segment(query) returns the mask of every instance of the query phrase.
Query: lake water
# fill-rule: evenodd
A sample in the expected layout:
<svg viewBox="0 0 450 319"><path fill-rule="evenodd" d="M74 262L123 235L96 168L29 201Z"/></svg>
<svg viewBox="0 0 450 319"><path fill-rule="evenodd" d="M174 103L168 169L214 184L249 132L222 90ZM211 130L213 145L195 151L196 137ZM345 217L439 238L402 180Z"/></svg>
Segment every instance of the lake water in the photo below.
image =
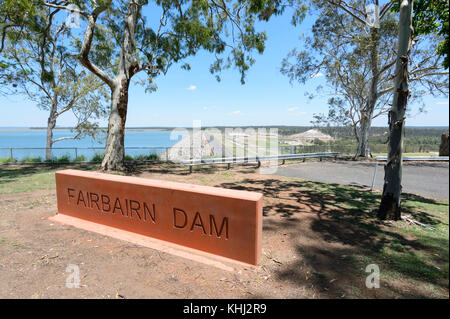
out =
<svg viewBox="0 0 450 319"><path fill-rule="evenodd" d="M18 159L37 157L45 158L45 150L46 134L46 130L24 130L24 128L0 128L0 158L10 158L12 147L13 158ZM127 130L125 136L125 142L126 154L131 156L157 154L164 151L182 139L183 136L176 134L171 134L171 131L141 131ZM98 140L94 140L89 137L77 140L65 140L58 142L53 145L53 156L58 157L65 155L74 158L83 154L87 160L96 154L102 154L104 149L106 138L106 134L102 134ZM68 130L54 130L54 139L67 136L75 135ZM171 140L171 135L175 135Z"/></svg>

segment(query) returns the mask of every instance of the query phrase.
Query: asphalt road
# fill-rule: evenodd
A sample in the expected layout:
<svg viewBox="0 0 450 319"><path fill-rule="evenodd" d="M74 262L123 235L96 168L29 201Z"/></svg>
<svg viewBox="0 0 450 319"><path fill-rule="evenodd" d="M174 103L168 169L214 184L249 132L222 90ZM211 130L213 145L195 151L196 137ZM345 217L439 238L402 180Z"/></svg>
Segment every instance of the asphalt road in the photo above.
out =
<svg viewBox="0 0 450 319"><path fill-rule="evenodd" d="M370 187L375 169L375 162L339 161L324 161L322 162L307 162L296 164L280 165L275 174L290 177L298 177L313 181L346 185L352 185L366 187ZM403 180L402 184L404 193L411 193L430 198L449 200L449 162L404 162L403 169ZM379 162L374 185L374 189L382 190L384 179L384 162Z"/></svg>

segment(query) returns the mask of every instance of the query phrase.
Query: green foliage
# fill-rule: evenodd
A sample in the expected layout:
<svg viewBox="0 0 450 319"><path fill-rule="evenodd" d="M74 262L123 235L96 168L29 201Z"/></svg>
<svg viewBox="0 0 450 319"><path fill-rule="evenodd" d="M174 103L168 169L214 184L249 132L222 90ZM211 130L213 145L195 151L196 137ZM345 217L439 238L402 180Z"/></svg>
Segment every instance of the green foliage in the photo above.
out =
<svg viewBox="0 0 450 319"><path fill-rule="evenodd" d="M442 39L436 50L438 54L444 57L443 64L444 68L448 69L449 67L449 10L449 0L415 0L413 4L414 15L413 16L413 27L414 29L413 38L415 38L432 34L438 34ZM395 12L399 12L400 1L396 0L393 9Z"/></svg>
<svg viewBox="0 0 450 319"><path fill-rule="evenodd" d="M379 74L379 80L375 87L376 93L388 89L392 84L389 79L392 75L394 68L389 66L394 55L397 33L395 16L391 14L385 15L380 21L380 28L370 28L365 24L355 20L351 15L326 1L318 1L313 0L304 2L310 3L310 11L320 13L312 28L312 37L302 37L302 49L294 49L282 62L281 73L289 77L291 83L297 81L303 84L318 76L324 76L327 81L327 87L318 85L315 92L311 91L306 93L311 99L319 95L328 94L332 96L328 101L329 107L329 114L314 114L313 125L328 124L332 126L344 126L353 125L356 131L359 127L362 118L383 113L388 109L387 105L390 98L390 94L379 94L375 102L371 101L373 94L370 80L373 76L374 68L385 69L384 74ZM360 0L352 2L353 7L364 8L365 1ZM374 61L374 54L379 60Z"/></svg>
<svg viewBox="0 0 450 319"><path fill-rule="evenodd" d="M94 162L101 162L103 160L104 156L104 154L96 154L92 157L91 161Z"/></svg>
<svg viewBox="0 0 450 319"><path fill-rule="evenodd" d="M83 155L81 155L77 157L72 161L77 162L84 162L86 161L86 157Z"/></svg>
<svg viewBox="0 0 450 319"><path fill-rule="evenodd" d="M140 161L158 161L159 159L157 154L151 154L147 155L139 155L135 157L135 160Z"/></svg>
<svg viewBox="0 0 450 319"><path fill-rule="evenodd" d="M76 42L76 37L72 32L71 28L66 25L64 20L66 13L60 9L46 7L42 5L42 1L20 1L10 3L9 9L22 10L26 4L32 6L32 11L26 11L26 20L22 25L10 28L4 34L4 47L0 61L8 67L0 71L0 82L3 77L7 83L0 88L4 93L25 95L42 109L48 111L50 120L48 124L48 129L53 129L59 116L66 112L71 111L77 120L73 133L76 139L88 135L95 138L98 134L98 126L95 121L106 116L107 109L106 104L109 100L109 96L102 83L92 74L83 70L69 44Z"/></svg>
<svg viewBox="0 0 450 319"><path fill-rule="evenodd" d="M154 80L158 75L167 73L170 67L176 63L180 63L186 58L196 54L203 49L215 55L216 59L209 70L220 79L217 75L221 70L232 67L237 68L241 74L241 82L244 83L246 73L254 62L250 52L262 53L264 49L264 44L267 38L265 32L257 32L254 27L254 23L263 8L273 6L272 1L260 0L243 1L239 0L210 1L202 0L191 1L185 0L157 0L150 3L143 1L138 2L138 18L134 35L136 45L133 54L139 64L138 72L146 72L148 76L146 80L137 82L147 86L146 91L154 91L156 87ZM117 74L124 36L125 20L132 1L113 1L107 5L107 10L98 17L95 27L95 32L90 53L90 60L113 77ZM160 13L160 21L148 21L146 16L141 13L142 8L148 4L150 11ZM82 10L90 13L94 8L89 1L74 1ZM183 69L190 70L190 65L183 64ZM76 47L81 48L81 41L77 40Z"/></svg>
<svg viewBox="0 0 450 319"><path fill-rule="evenodd" d="M70 156L68 155L64 155L62 156L55 159L54 158L54 162L59 163L66 163L71 162Z"/></svg>
<svg viewBox="0 0 450 319"><path fill-rule="evenodd" d="M296 82L303 84L318 76L326 78L327 86L318 85L315 91L309 91L305 94L311 98L318 96L331 95L328 101L328 112L315 114L311 123L316 126L348 126L353 128L352 132L355 138L361 136L363 124L368 123L367 119L376 117L386 113L390 108L390 103L392 99L398 34L398 14L387 9L380 17L379 28L369 26L364 22L365 16L359 15L360 20L354 17L365 11L366 0L345 1L355 9L353 16L329 1L309 0L303 2L309 4L310 13L320 13L312 28L312 36L302 37L301 48L292 50L282 62L281 72L290 78L291 83ZM421 104L420 112L426 108L422 99L425 95L448 96L448 78L436 65L441 65L442 59L434 55L439 43L439 37L418 38L411 52L411 60L415 62L410 71L415 75L410 78L411 95L408 101Z"/></svg>
<svg viewBox="0 0 450 319"><path fill-rule="evenodd" d="M25 157L27 158L23 158L19 161L24 162L36 163L43 162L42 158L40 157Z"/></svg>
<svg viewBox="0 0 450 319"><path fill-rule="evenodd" d="M10 33L23 28L26 25L30 25L34 23L33 17L35 13L35 2L31 0L1 0L0 3L0 94L5 94L10 93L9 86L16 86L20 79L13 74L12 74L7 71L14 65L3 58L2 54L5 48L8 37Z"/></svg>

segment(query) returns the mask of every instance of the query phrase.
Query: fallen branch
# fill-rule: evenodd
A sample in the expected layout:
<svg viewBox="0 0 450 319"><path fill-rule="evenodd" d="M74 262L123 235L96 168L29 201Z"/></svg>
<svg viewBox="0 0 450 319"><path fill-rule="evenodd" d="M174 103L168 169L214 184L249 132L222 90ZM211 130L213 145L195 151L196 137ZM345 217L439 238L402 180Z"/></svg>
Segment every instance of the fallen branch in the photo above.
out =
<svg viewBox="0 0 450 319"><path fill-rule="evenodd" d="M434 230L436 229L432 227L423 223L419 222L416 220L412 219L408 216L402 216L401 219L408 222L412 224L415 224L430 230Z"/></svg>

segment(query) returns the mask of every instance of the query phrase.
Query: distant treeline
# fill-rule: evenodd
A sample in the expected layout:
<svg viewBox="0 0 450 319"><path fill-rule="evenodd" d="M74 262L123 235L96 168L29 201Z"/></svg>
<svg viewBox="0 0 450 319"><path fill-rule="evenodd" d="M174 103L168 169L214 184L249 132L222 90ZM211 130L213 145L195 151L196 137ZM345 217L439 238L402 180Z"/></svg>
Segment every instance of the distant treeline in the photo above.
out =
<svg viewBox="0 0 450 319"><path fill-rule="evenodd" d="M306 131L314 128L319 130L324 133L329 135L335 138L353 138L354 135L352 127L335 127L327 126L325 127L278 127L279 134L286 136L305 132ZM450 129L447 127L406 127L405 131L405 135L411 137L417 136L426 137L440 137L442 133ZM370 136L374 137L381 136L388 136L389 130L387 127L371 127L370 132Z"/></svg>
<svg viewBox="0 0 450 319"><path fill-rule="evenodd" d="M279 135L286 136L305 132L311 129L316 129L337 139L353 139L354 137L353 129L350 127L338 127L326 126L322 127L304 126L239 126L233 128L240 128L244 130L250 128L256 129L261 128L269 129L274 128L278 129ZM417 139L426 141L429 139L422 139L427 137L440 138L441 134L449 130L448 126L439 126L434 127L406 127L405 132L406 137L411 140ZM371 140L377 141L381 141L386 139L388 135L388 127L371 127L370 132ZM164 130L166 131L175 129L177 127L127 127L126 130ZM203 129L214 128L224 132L230 126L214 126L212 127L202 127ZM73 127L57 127L57 129L65 129L69 130ZM47 129L43 127L31 127L28 129ZM193 128L186 127L185 129L189 130ZM105 126L102 130L108 130Z"/></svg>

